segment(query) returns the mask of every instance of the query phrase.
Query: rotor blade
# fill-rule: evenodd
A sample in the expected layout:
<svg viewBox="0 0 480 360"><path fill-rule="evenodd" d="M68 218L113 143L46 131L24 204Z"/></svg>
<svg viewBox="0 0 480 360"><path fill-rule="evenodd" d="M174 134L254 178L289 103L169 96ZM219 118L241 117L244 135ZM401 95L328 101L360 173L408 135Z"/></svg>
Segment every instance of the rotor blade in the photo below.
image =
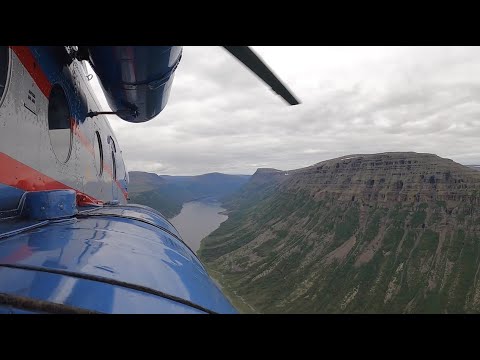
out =
<svg viewBox="0 0 480 360"><path fill-rule="evenodd" d="M224 48L239 60L266 83L279 95L291 105L296 105L300 103L288 89L265 64L258 55L257 55L247 46L224 46Z"/></svg>

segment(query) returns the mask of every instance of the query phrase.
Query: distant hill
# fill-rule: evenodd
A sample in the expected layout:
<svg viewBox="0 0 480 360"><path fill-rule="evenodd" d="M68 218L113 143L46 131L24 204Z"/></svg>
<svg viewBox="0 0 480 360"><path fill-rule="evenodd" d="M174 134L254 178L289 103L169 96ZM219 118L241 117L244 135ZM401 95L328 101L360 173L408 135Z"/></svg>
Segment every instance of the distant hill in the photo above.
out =
<svg viewBox="0 0 480 360"><path fill-rule="evenodd" d="M250 175L230 175L218 173L212 173L195 176L179 176L159 175L151 173L136 171L129 172L130 182L128 187L130 202L137 203L149 206L161 212L167 217L171 218L180 212L184 202L205 198L213 198L219 200L237 190L248 181Z"/></svg>
<svg viewBox="0 0 480 360"><path fill-rule="evenodd" d="M436 155L410 152L354 155L324 161L309 167L288 172L272 169L259 169L244 186L225 203L229 211L229 218L215 231L202 241L198 254L211 274L218 280L237 308L244 312L291 313L480 313L480 172Z"/></svg>
<svg viewBox="0 0 480 360"><path fill-rule="evenodd" d="M143 172L137 171L130 171L129 174L129 182L128 189L130 193L138 193L142 192L156 189L161 186L166 184L168 182L164 178L154 173Z"/></svg>

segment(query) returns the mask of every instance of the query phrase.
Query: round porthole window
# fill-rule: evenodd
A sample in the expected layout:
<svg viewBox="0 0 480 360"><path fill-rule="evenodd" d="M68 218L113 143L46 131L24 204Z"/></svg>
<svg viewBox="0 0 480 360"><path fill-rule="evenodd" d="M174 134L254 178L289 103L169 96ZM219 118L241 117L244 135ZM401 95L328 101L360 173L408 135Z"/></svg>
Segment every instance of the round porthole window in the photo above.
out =
<svg viewBox="0 0 480 360"><path fill-rule="evenodd" d="M103 171L103 148L100 134L97 130L95 133L95 139L94 143L95 143L94 147L95 159L95 164L98 176L102 177Z"/></svg>
<svg viewBox="0 0 480 360"><path fill-rule="evenodd" d="M0 105L3 100L7 84L8 77L9 63L9 50L8 46L0 46Z"/></svg>
<svg viewBox="0 0 480 360"><path fill-rule="evenodd" d="M60 85L56 84L52 88L49 98L48 113L48 118L49 134L52 147L58 161L66 163L70 157L72 145L72 129L70 109L64 90Z"/></svg>

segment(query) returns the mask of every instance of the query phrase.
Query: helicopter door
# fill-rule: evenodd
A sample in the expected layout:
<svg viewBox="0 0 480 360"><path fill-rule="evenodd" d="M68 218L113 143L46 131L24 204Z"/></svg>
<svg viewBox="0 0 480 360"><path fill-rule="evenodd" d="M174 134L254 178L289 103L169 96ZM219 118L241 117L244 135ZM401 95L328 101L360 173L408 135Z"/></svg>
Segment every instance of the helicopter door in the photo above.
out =
<svg viewBox="0 0 480 360"><path fill-rule="evenodd" d="M116 182L117 180L117 167L116 150L116 146L114 141L112 137L110 136L109 136L107 141L109 145L110 151L112 174L112 199L113 201L118 200L118 192L119 190Z"/></svg>

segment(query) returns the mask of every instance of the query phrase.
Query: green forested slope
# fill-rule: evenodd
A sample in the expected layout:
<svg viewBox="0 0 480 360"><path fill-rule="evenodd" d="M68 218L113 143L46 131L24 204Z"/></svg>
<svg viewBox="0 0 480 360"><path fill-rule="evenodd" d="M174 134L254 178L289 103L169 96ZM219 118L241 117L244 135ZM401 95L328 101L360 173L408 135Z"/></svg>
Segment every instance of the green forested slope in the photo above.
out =
<svg viewBox="0 0 480 360"><path fill-rule="evenodd" d="M480 248L479 174L450 160L427 154L396 153L364 156L346 160L337 159L293 172L283 177L271 172L269 181L257 181L260 174L255 174L242 192L231 198L229 219L202 242L199 254L213 276L218 279L236 306L243 312L292 313L312 312L327 313L456 313L480 311L480 288L479 284Z"/></svg>

